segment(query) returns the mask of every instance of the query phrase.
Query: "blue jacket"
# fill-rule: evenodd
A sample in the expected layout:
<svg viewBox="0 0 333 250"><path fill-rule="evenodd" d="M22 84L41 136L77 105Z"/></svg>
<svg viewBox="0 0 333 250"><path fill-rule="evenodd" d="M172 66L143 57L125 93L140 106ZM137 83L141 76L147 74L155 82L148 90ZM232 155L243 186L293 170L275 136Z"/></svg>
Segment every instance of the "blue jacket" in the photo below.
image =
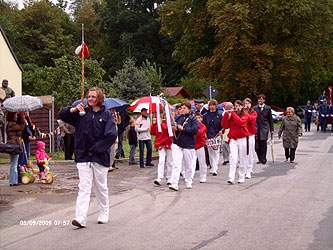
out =
<svg viewBox="0 0 333 250"><path fill-rule="evenodd" d="M208 138L214 138L217 134L218 132L222 130L222 126L221 123L223 115L219 112L217 111L213 113L213 112L208 111L203 117L203 122L207 129L207 131L206 133Z"/></svg>
<svg viewBox="0 0 333 250"><path fill-rule="evenodd" d="M311 119L314 109L315 108L311 105L309 106L306 105L304 109L305 113L305 117L309 119Z"/></svg>
<svg viewBox="0 0 333 250"><path fill-rule="evenodd" d="M115 121L111 112L105 110L104 104L98 112L94 112L91 107L84 108L86 113L84 116L80 116L78 111L70 114L70 107L67 107L61 110L58 115L58 119L60 119L67 123L72 124L75 128L75 162L95 162L106 167L110 167L110 148L117 138L117 130ZM89 155L90 152L93 155Z"/></svg>
<svg viewBox="0 0 333 250"><path fill-rule="evenodd" d="M320 105L319 110L319 115L320 119L323 119L328 117L329 115L329 105Z"/></svg>
<svg viewBox="0 0 333 250"><path fill-rule="evenodd" d="M194 117L191 113L186 115L179 115L175 117L175 120L177 124L184 126L184 130L182 131L176 130L175 135L173 141L173 143L178 145L179 147L189 149L195 149L195 136L198 131L199 127L199 123L195 116ZM185 121L186 121L185 125L183 125Z"/></svg>

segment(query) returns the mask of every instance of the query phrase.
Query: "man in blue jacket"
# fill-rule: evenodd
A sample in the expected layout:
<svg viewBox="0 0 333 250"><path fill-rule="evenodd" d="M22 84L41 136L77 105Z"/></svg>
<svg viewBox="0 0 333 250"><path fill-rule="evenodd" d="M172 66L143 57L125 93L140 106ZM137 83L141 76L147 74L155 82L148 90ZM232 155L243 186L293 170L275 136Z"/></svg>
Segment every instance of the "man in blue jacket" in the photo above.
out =
<svg viewBox="0 0 333 250"><path fill-rule="evenodd" d="M310 100L309 102L308 100L307 104L304 109L304 120L305 128L305 132L310 132L311 121L312 119L312 115L314 111L313 105L312 107Z"/></svg>
<svg viewBox="0 0 333 250"><path fill-rule="evenodd" d="M327 102L325 98L322 105L320 105L319 110L319 116L320 120L321 132L326 132L327 122L327 118L328 118L330 114L329 113L329 105L328 107Z"/></svg>
<svg viewBox="0 0 333 250"><path fill-rule="evenodd" d="M206 134L208 139L219 137L222 135L222 128L221 123L222 119L222 115L221 113L217 111L217 102L215 99L211 99L208 104L209 110L203 117L203 122L207 129L207 130ZM215 151L213 147L208 147L209 159L209 160L211 167L211 174L214 176L218 175L217 174L219 159L220 154L218 148Z"/></svg>
<svg viewBox="0 0 333 250"><path fill-rule="evenodd" d="M87 100L87 108L81 103L74 107L66 107L59 112L58 118L74 126L76 131L75 136L75 161L77 165L80 180L79 189L76 205L76 215L72 222L73 225L81 228L86 226L87 216L90 200L90 196L92 187L92 183L94 183L96 198L99 210L98 224L103 224L108 222L109 218L109 205L107 179L107 175L110 164L110 148L116 139L117 133L116 124L111 112L107 111L102 103L104 102L103 91L99 88L93 88L88 91Z"/></svg>

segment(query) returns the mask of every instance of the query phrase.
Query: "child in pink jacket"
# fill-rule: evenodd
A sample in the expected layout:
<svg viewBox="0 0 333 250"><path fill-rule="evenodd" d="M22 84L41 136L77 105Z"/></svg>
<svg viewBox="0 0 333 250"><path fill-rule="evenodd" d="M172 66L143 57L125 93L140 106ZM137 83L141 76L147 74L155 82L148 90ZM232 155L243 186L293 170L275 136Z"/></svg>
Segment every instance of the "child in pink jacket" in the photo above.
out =
<svg viewBox="0 0 333 250"><path fill-rule="evenodd" d="M45 171L44 173L45 168L44 165L50 157L50 156L47 155L45 151L45 143L41 141L37 141L36 161L40 171L40 177L41 179L45 179Z"/></svg>

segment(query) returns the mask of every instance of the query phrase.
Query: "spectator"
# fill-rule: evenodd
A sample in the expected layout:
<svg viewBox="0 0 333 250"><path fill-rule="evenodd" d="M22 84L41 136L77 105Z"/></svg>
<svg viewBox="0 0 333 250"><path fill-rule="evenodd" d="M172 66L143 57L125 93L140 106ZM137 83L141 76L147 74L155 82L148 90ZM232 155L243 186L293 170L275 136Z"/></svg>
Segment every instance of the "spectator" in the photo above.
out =
<svg viewBox="0 0 333 250"><path fill-rule="evenodd" d="M147 109L142 107L141 111L141 115L136 121L136 126L135 128L139 142L140 158L140 166L141 168L145 168L144 161L144 150L145 144L147 149L146 162L146 166L154 166L151 161L152 161L152 146L150 130L151 124L150 118L148 116Z"/></svg>
<svg viewBox="0 0 333 250"><path fill-rule="evenodd" d="M6 100L8 98L14 97L15 95L15 94L14 90L9 87L8 88L8 84L9 84L7 79L3 79L2 84L1 90L2 88L5 92L6 96L4 100Z"/></svg>
<svg viewBox="0 0 333 250"><path fill-rule="evenodd" d="M195 112L199 112L203 115L209 111L205 108L204 107L204 101L199 99L194 99L195 108Z"/></svg>
<svg viewBox="0 0 333 250"><path fill-rule="evenodd" d="M311 123L313 112L315 112L314 107L312 106L310 101L308 101L307 104L304 109L304 120L305 128L305 132L310 132Z"/></svg>
<svg viewBox="0 0 333 250"><path fill-rule="evenodd" d="M59 122L59 126L62 132L61 133L63 134L64 142L65 160L73 160L74 149L75 145L75 127L70 124L64 122L60 120Z"/></svg>
<svg viewBox="0 0 333 250"><path fill-rule="evenodd" d="M283 146L285 150L285 155L286 159L285 162L288 162L289 158L291 163L294 162L295 157L295 153L298 143L298 137L302 136L302 127L300 118L296 115L294 110L292 107L288 107L287 110L287 114L282 121L278 134L278 138L280 139L282 134Z"/></svg>
<svg viewBox="0 0 333 250"><path fill-rule="evenodd" d="M8 122L6 130L7 136L7 143L10 144L15 144L20 145L21 149L23 148L22 138L21 138L23 130L24 130L25 126L25 120L24 115L20 114L19 115L15 112L7 112L6 117ZM10 169L9 182L10 186L16 186L18 183L18 171L17 169L19 154L10 154ZM20 119L17 118L20 117Z"/></svg>
<svg viewBox="0 0 333 250"><path fill-rule="evenodd" d="M125 158L124 150L123 149L123 145L124 133L126 129L129 124L130 117L125 109L124 109L119 112L120 122L121 123L117 123L118 133L118 147L116 157L117 160L120 157Z"/></svg>
<svg viewBox="0 0 333 250"><path fill-rule="evenodd" d="M128 138L130 147L129 160L129 164L132 165L137 164L135 161L135 157L137 145L138 137L137 139L137 134L135 130L136 121L133 119L131 119L130 122L130 128L128 132Z"/></svg>

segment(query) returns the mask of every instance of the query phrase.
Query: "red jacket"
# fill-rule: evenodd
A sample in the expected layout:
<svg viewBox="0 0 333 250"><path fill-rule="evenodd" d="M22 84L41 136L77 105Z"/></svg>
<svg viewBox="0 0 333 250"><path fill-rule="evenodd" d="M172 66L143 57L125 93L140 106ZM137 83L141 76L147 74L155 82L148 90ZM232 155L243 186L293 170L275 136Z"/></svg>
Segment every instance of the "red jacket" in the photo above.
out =
<svg viewBox="0 0 333 250"><path fill-rule="evenodd" d="M228 112L225 112L225 113L222 120L222 127L225 129L231 128L228 135L229 139L235 139L243 138L249 135L248 128L247 123L248 125L248 116L250 116L246 113L244 113L242 117L239 117L237 113L234 111L232 111L231 119L229 121L229 116Z"/></svg>
<svg viewBox="0 0 333 250"><path fill-rule="evenodd" d="M257 112L255 111L252 112L252 113L248 115L248 129L249 135L255 135L257 133L257 129L255 125L257 116Z"/></svg>
<svg viewBox="0 0 333 250"><path fill-rule="evenodd" d="M159 150L160 150L164 147L167 149L171 149L171 145L173 140L173 137L169 137L167 126L168 125L164 122L162 122L161 125L162 132L158 132L158 128L157 124L152 124L151 127L151 134L156 136L154 144L156 149Z"/></svg>
<svg viewBox="0 0 333 250"><path fill-rule="evenodd" d="M205 137L207 129L205 125L201 122L200 123L199 129L196 135L195 136L195 150L202 148L204 145L205 147L206 141L206 135Z"/></svg>

